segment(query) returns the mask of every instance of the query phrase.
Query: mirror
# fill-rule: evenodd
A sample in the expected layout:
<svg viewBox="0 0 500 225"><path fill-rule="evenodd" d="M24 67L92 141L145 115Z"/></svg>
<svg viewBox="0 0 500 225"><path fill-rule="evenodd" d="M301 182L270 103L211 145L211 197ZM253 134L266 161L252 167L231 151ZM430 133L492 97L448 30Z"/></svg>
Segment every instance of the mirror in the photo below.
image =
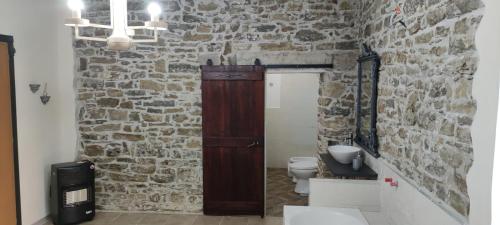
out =
<svg viewBox="0 0 500 225"><path fill-rule="evenodd" d="M360 101L361 99L360 122L361 126L360 127L360 132L362 136L369 137L371 128L370 126L371 122L370 102L371 98L371 68L373 65L372 61L366 61L361 64L362 68L361 81L361 96Z"/></svg>
<svg viewBox="0 0 500 225"><path fill-rule="evenodd" d="M377 53L373 51L365 44L363 44L363 53L358 59L358 80L356 106L356 136L354 141L367 152L375 157L379 157L376 128L377 87L380 63L380 59Z"/></svg>

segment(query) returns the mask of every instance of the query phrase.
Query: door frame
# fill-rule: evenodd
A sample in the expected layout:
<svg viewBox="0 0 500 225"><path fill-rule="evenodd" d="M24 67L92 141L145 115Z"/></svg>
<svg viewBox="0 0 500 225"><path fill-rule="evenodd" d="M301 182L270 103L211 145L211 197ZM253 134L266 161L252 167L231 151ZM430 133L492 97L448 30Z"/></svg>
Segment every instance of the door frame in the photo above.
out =
<svg viewBox="0 0 500 225"><path fill-rule="evenodd" d="M18 148L17 122L16 98L15 83L14 57L15 53L14 42L13 36L5 35L0 34L0 42L7 43L9 51L9 67L10 81L11 109L13 144L14 166L15 183L16 203L16 215L17 225L22 225L21 209L20 192L19 169Z"/></svg>
<svg viewBox="0 0 500 225"><path fill-rule="evenodd" d="M317 65L319 66L314 65L294 66L288 68L287 65L281 66L283 65L277 65L272 67L266 67L264 74L264 78L265 86L264 84L265 95L265 99L267 96L267 85L266 81L267 75L272 74L280 74L284 76L293 76L297 74L309 74L318 77L319 84L321 84L321 75L330 71L329 67L324 65ZM264 204L265 216L267 216L267 198L268 188L267 186L268 182L267 178L268 178L267 169L268 167L267 160L268 150L266 144L264 147L264 169L265 173L264 178L265 179L264 184ZM264 121L267 128L268 118L264 115ZM265 129L265 139L267 142L267 129ZM264 105L264 110L267 110L267 104ZM319 130L317 130L316 136L320 135L319 134Z"/></svg>

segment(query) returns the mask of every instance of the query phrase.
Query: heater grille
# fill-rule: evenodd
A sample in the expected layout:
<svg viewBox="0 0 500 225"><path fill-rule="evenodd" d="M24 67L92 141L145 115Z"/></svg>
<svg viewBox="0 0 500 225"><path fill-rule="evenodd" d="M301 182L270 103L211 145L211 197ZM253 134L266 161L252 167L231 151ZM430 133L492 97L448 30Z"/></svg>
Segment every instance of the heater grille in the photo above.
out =
<svg viewBox="0 0 500 225"><path fill-rule="evenodd" d="M65 207L70 207L84 203L88 202L90 198L89 193L90 193L89 188L84 188L82 189L65 191L63 197L63 202Z"/></svg>

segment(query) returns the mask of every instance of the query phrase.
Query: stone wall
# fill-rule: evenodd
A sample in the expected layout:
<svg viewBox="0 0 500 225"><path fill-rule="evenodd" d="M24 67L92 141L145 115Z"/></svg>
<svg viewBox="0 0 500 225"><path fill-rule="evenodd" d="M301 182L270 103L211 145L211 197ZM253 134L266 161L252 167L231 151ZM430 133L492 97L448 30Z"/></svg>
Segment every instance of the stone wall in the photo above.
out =
<svg viewBox="0 0 500 225"><path fill-rule="evenodd" d="M353 96L345 85L352 76L352 66L345 66L355 58L357 46L354 23L356 6L350 1L324 0L226 0L204 1L182 0L165 0L160 2L164 8L162 19L169 23L167 31L162 33L158 44L138 44L129 51L115 52L107 49L105 43L78 41L74 42L76 62L75 83L76 87L80 154L81 158L93 160L97 166L96 191L97 208L103 210L199 213L202 209L201 126L200 55L217 55L220 61L226 64L239 52L325 52L333 57L335 67L331 75L322 75L322 95L329 95L319 99L323 112L321 123L332 128L325 130L325 135L331 138L344 132L337 122L347 126L350 120L335 119L349 115L353 102ZM87 0L84 17L98 23L109 23L109 0ZM144 9L148 1L129 0L129 24L138 25L149 18ZM90 36L106 36L110 32L99 29L83 29L82 34ZM145 36L140 31L136 36ZM332 110L332 106L340 106Z"/></svg>
<svg viewBox="0 0 500 225"><path fill-rule="evenodd" d="M467 193L466 176L472 162L472 148L470 126L476 109L471 90L473 77L478 61L474 44L474 35L481 18L483 6L479 0L363 0L360 7L357 25L361 42L366 42L381 55L382 61L379 86L378 115L377 129L382 157L400 171L408 178L428 192L434 200L441 200L466 217L469 210L469 201ZM391 20L395 7L401 6L401 17L408 28L404 28L401 23L396 23L399 19Z"/></svg>

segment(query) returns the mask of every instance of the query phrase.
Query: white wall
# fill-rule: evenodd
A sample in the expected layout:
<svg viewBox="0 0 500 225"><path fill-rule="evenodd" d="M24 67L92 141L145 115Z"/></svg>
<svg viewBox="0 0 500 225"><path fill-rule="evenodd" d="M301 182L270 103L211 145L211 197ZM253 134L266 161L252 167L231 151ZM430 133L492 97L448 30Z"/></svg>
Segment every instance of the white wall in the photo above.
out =
<svg viewBox="0 0 500 225"><path fill-rule="evenodd" d="M57 103L59 126L58 130L60 147L57 148L62 160L74 160L77 155L77 137L76 114L74 83L74 69L75 65L74 58L74 53L72 45L73 38L71 29L63 25L64 20L72 14L68 10L65 0L58 0L55 9L55 13L57 17L54 25L57 27L57 40L56 44L57 52L57 82L58 92L57 94L58 98Z"/></svg>
<svg viewBox="0 0 500 225"><path fill-rule="evenodd" d="M500 121L497 120L496 135L495 146L495 150L497 154L494 154L493 174L492 185L492 209L491 207L492 212L498 212L500 209L500 154L498 154L498 151L500 148ZM497 216L495 217L496 216L492 217L491 224L498 225L500 224L500 217ZM500 103L497 109L497 119L500 115ZM500 77L500 72L498 74Z"/></svg>
<svg viewBox="0 0 500 225"><path fill-rule="evenodd" d="M1 0L0 6L0 34L14 35L14 45L17 51L15 58L17 114L20 172L21 208L23 224L32 224L48 215L49 211L48 205L49 175L50 164L58 162L74 160L76 154L75 147L76 139L73 82L73 60L70 31L64 27L61 13L65 3L61 1L17 0ZM41 104L38 95L32 94L28 87L29 82L48 83L48 93L52 96L50 102L45 106Z"/></svg>
<svg viewBox="0 0 500 225"><path fill-rule="evenodd" d="M288 158L298 156L313 156L317 148L318 118L317 120L318 106L319 74L301 73L281 74L280 108L266 108L265 114L266 126L266 153L267 167L276 168L287 168ZM268 82L266 82L266 95L272 94L269 90Z"/></svg>
<svg viewBox="0 0 500 225"><path fill-rule="evenodd" d="M476 43L480 57L479 68L474 76L473 89L473 95L477 102L477 110L472 127L472 132L474 155L474 161L467 178L468 190L471 206L469 220L470 225L487 225L491 224L491 201L492 181L493 163L495 143L495 136L497 115L498 95L499 85L498 85L500 50L500 15L497 10L500 9L500 1L496 0L483 0L485 6L485 13L476 36Z"/></svg>

